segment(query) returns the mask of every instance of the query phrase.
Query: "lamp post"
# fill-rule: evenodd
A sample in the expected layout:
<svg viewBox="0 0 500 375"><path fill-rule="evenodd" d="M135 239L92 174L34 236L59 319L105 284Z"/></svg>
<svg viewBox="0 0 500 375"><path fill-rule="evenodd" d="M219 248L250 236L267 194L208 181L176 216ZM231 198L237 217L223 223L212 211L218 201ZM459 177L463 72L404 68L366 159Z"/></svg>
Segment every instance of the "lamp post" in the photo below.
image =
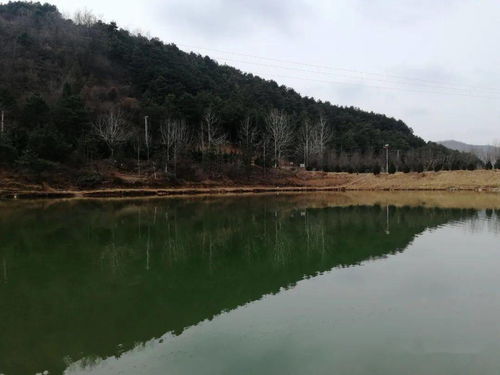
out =
<svg viewBox="0 0 500 375"><path fill-rule="evenodd" d="M384 148L386 151L386 172L388 175L389 171L388 173L389 163L389 144L385 144Z"/></svg>

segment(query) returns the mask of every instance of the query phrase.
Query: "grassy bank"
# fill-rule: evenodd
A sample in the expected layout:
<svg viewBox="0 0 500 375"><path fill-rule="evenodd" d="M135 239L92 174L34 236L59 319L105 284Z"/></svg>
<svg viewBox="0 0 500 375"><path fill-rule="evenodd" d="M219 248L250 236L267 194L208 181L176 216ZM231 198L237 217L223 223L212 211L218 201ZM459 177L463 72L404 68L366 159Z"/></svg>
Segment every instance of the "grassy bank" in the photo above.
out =
<svg viewBox="0 0 500 375"><path fill-rule="evenodd" d="M45 183L39 184L24 183L11 176L2 179L0 183L0 198L6 199L39 198L67 198L126 197L184 195L241 194L248 193L327 191L477 191L500 192L500 171L476 170L478 171L450 171L415 173L399 173L388 175L334 173L301 171L296 173L282 171L270 173L267 180L261 178L257 181L244 181L240 183L233 181L205 181L198 183L187 183L174 186L155 180L150 184L145 180L138 186L131 186L124 183L88 189L83 189L73 186L62 188L55 188Z"/></svg>

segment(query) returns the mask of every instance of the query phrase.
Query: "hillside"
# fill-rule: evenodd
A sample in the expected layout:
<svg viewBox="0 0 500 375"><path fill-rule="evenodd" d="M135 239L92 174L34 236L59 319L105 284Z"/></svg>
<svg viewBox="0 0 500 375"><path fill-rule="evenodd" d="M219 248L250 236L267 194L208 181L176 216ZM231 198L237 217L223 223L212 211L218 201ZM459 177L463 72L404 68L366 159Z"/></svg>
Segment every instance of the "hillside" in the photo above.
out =
<svg viewBox="0 0 500 375"><path fill-rule="evenodd" d="M80 13L74 21L63 18L55 6L39 3L11 2L0 6L0 43L3 52L0 56L0 107L6 118L0 140L0 159L4 166L31 175L48 179L57 171L68 174L67 167L85 181L99 182L101 160L106 160L106 166L167 179L198 179L245 175L255 172L254 164L264 168L290 162L328 171L376 172L385 166L384 144L390 144L391 168L402 170L474 169L481 163L475 158L420 139L403 121L351 107L341 107L300 95L292 89L218 63L206 56L183 52L175 45L133 34L113 23L104 23L88 13Z"/></svg>
<svg viewBox="0 0 500 375"><path fill-rule="evenodd" d="M453 140L448 140L444 141L436 142L450 149L462 152L468 152L474 154L484 162L488 161L496 161L500 156L500 147L491 145L474 145L461 142Z"/></svg>

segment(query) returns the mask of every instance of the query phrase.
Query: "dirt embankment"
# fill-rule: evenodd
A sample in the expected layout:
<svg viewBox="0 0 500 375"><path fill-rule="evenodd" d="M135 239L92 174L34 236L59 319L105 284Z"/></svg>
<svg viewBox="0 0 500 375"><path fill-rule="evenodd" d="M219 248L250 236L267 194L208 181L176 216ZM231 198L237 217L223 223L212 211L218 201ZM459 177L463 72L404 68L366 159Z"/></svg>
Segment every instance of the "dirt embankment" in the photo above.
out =
<svg viewBox="0 0 500 375"><path fill-rule="evenodd" d="M78 197L82 198L109 197L127 197L181 195L232 194L274 192L331 191L479 191L500 192L500 171L488 171L484 170L470 171L451 171L416 173L398 173L391 175L355 174L300 171L296 172L284 171L272 171L253 180L248 178L240 182L232 180L210 181L204 181L197 183L181 183L174 186L170 182L152 178L139 180L133 176L115 175L111 183L93 188L83 188L69 184L65 186L54 186L47 183L36 184L27 182L20 176L16 176L4 172L0 173L0 198L61 198Z"/></svg>

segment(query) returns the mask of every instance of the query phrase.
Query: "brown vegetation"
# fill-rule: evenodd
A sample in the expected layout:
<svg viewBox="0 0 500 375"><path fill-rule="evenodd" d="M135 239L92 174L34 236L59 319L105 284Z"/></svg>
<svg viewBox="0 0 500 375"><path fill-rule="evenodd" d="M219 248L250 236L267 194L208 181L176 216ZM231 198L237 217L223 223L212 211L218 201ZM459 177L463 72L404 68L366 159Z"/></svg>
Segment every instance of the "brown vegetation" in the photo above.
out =
<svg viewBox="0 0 500 375"><path fill-rule="evenodd" d="M26 178L10 174L6 171L0 171L0 198L67 197L114 197L157 196L199 194L225 194L248 193L320 191L478 191L500 192L500 171L477 170L473 171L450 171L415 173L398 173L389 175L334 173L285 170L273 170L253 172L252 176L241 180L233 180L226 178L219 180L204 180L186 183L179 182L175 184L153 177L140 177L108 168L104 178L94 187L81 187L64 179L63 173L52 183L43 182L39 184L30 183Z"/></svg>

